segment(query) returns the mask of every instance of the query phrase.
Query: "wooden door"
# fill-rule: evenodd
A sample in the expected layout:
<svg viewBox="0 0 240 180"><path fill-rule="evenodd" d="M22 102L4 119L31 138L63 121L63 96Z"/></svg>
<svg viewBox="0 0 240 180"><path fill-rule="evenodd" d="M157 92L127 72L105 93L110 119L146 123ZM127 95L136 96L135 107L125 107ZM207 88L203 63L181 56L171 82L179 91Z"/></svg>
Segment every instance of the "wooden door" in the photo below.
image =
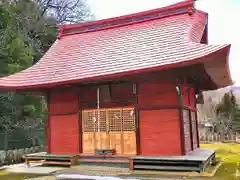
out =
<svg viewBox="0 0 240 180"><path fill-rule="evenodd" d="M117 155L125 155L136 154L136 120L133 108L120 108L116 109L109 109L89 110L85 110L82 112L83 132L83 154L94 154L96 149L115 149Z"/></svg>
<svg viewBox="0 0 240 180"><path fill-rule="evenodd" d="M100 109L102 110L84 110L82 113L82 121L83 143L83 153L86 154L94 154L96 148L97 149L101 149L108 148L108 134L107 127L105 119L106 119L106 113L105 109ZM98 120L99 118L99 122Z"/></svg>

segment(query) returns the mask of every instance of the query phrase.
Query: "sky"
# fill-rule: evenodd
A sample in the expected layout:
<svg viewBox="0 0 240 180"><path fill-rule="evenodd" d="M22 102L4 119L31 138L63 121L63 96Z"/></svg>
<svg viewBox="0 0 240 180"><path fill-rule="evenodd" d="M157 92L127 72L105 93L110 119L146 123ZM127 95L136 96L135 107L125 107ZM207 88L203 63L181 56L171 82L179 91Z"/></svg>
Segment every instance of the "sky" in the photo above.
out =
<svg viewBox="0 0 240 180"><path fill-rule="evenodd" d="M230 61L230 71L235 85L240 86L240 0L196 0L196 8L204 11L209 14L208 36L209 40L209 44L231 44ZM95 16L97 20L102 19L124 15L157 8L162 7L181 1L182 0L87 0L92 12Z"/></svg>

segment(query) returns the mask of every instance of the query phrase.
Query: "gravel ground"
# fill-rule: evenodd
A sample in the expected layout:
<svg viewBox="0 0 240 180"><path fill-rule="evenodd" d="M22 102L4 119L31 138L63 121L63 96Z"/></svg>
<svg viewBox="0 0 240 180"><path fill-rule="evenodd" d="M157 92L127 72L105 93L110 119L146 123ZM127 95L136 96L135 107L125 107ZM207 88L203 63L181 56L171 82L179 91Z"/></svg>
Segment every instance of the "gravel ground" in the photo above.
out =
<svg viewBox="0 0 240 180"><path fill-rule="evenodd" d="M131 177L131 179L142 180L181 180L183 179L179 179L165 178L139 178L139 177L137 178ZM43 177L42 177L27 179L24 180L60 180L58 179L54 176L45 176ZM104 177L99 178L95 178L93 179L89 177L90 178L75 179L76 180L110 180L110 179L114 180L115 178ZM130 179L126 177L125 177L125 178L121 180L128 180ZM70 178L66 179L61 179L64 180L70 180ZM117 178L116 179L116 180L120 180L121 179Z"/></svg>

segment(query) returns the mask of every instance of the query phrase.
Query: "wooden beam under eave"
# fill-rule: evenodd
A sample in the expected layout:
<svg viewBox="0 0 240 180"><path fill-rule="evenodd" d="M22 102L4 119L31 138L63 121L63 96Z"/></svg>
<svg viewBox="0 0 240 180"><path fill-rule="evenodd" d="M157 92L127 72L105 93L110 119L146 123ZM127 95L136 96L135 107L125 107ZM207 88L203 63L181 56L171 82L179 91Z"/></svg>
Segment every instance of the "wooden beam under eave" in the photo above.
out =
<svg viewBox="0 0 240 180"><path fill-rule="evenodd" d="M187 83L191 84L194 88L196 92L200 91L211 90L216 89L216 85L212 80L208 74L206 72L204 66L204 64L200 63L193 65L176 69L175 72L175 76L182 77L180 78L184 83L183 79L186 78Z"/></svg>

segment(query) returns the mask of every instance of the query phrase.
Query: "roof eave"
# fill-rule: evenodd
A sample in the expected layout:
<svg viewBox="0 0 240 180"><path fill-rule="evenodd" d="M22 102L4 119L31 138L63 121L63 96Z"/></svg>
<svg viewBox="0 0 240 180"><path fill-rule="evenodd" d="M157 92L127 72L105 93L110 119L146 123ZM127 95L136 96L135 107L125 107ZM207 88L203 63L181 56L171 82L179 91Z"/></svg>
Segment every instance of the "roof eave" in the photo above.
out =
<svg viewBox="0 0 240 180"><path fill-rule="evenodd" d="M204 62L205 69L208 74L213 82L214 83L216 84L217 89L226 87L234 84L234 83L231 76L229 64L229 57L230 49L231 45L227 45L223 50L219 52L218 57L216 57L208 61ZM214 89L208 89L211 90L216 90Z"/></svg>
<svg viewBox="0 0 240 180"><path fill-rule="evenodd" d="M136 74L154 71L165 70L174 68L178 67L182 67L192 65L197 63L201 63L206 62L209 58L213 56L217 53L221 53L225 54L225 58L229 65L229 57L230 45L228 45L212 53L188 61L179 62L170 64L166 64L166 65L147 68L117 73L99 76L92 77L81 79L76 79L72 80L55 82L40 84L31 85L19 86L14 86L0 85L0 91L23 91L30 90L32 91L38 89L40 90L48 88L53 88L57 86L61 86L69 84L73 84L84 83L89 82L90 83L94 81L100 81L108 79L117 78L123 76L135 75ZM227 65L226 69L228 81L226 82L228 83L223 86L226 86L233 84L230 73L229 66ZM218 85L216 86L219 87L223 87L219 85Z"/></svg>

